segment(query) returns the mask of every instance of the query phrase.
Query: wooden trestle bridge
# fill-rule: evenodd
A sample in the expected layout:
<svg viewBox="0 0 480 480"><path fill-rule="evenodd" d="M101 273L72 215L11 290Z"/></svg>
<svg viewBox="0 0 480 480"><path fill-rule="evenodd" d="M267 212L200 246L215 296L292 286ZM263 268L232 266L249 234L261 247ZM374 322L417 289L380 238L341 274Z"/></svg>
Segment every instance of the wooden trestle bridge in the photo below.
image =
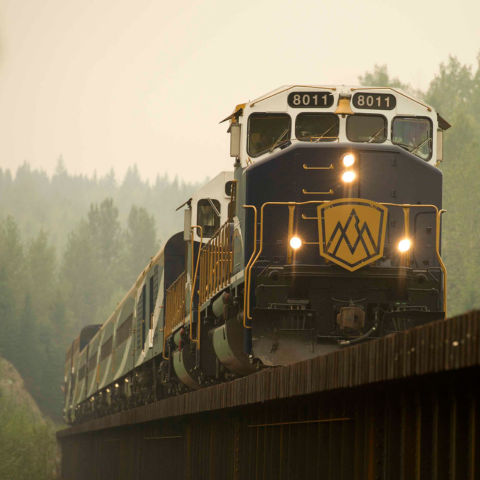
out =
<svg viewBox="0 0 480 480"><path fill-rule="evenodd" d="M277 479L374 480L471 480L480 478L480 368L480 311L466 314L413 329L296 364L261 371L250 376L92 421L57 432L62 452L62 480L122 479L263 480Z"/></svg>

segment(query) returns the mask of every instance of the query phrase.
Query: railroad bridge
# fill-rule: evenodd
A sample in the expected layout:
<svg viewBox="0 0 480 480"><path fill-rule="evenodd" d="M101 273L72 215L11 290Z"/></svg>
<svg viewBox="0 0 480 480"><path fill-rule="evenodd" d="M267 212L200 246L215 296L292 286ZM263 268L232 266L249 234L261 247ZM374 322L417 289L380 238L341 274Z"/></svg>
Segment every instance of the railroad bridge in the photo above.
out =
<svg viewBox="0 0 480 480"><path fill-rule="evenodd" d="M480 478L479 379L480 367L480 312L476 311L364 343L293 365L264 370L250 376L105 417L57 432L62 452L62 480L178 479L291 480L315 479L336 480L405 480L428 479L471 480Z"/></svg>

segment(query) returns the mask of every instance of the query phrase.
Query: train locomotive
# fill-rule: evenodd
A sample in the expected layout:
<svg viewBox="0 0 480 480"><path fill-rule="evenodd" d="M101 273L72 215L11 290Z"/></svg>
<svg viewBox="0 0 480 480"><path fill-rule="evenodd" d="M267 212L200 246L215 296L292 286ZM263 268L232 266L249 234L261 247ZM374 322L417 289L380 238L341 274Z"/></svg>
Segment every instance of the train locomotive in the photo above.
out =
<svg viewBox="0 0 480 480"><path fill-rule="evenodd" d="M442 158L443 133L451 126L432 107L393 87L285 86L235 108L227 119L233 170L221 172L183 204L184 230L173 235L153 258L105 324L86 326L72 343L66 355L64 420L71 425L254 373L260 369L293 363L446 317L447 273L441 257L442 173L437 167Z"/></svg>

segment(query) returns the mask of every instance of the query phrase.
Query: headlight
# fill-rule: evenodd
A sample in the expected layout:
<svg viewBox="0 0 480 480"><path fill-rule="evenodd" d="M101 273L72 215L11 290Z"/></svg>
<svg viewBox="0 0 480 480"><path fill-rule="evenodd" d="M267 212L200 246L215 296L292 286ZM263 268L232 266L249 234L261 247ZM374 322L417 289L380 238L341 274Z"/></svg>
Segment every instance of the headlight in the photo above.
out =
<svg viewBox="0 0 480 480"><path fill-rule="evenodd" d="M344 166L349 167L353 165L355 161L355 157L352 154L348 154L344 156L343 159Z"/></svg>
<svg viewBox="0 0 480 480"><path fill-rule="evenodd" d="M346 171L342 176L343 181L347 183L348 183L352 182L355 178L356 174L352 171Z"/></svg>
<svg viewBox="0 0 480 480"><path fill-rule="evenodd" d="M404 239L399 242L398 248L400 252L404 252L408 251L411 247L411 241L408 239Z"/></svg>
<svg viewBox="0 0 480 480"><path fill-rule="evenodd" d="M295 250L301 247L302 243L302 240L298 237L292 237L290 240L290 246Z"/></svg>

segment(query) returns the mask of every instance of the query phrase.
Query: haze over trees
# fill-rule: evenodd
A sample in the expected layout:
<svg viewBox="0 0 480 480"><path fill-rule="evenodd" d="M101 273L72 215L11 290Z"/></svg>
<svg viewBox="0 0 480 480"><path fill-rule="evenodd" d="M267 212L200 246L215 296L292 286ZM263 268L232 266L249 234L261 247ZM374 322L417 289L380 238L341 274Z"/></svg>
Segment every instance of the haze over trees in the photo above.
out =
<svg viewBox="0 0 480 480"><path fill-rule="evenodd" d="M113 171L101 178L68 174L61 158L52 177L25 164L13 175L9 170L0 170L0 354L14 363L24 378L28 388L44 413L60 422L62 412L64 361L67 347L83 326L94 323L103 323L162 243L183 227L183 216L175 213L175 208L187 201L200 184L189 184L159 176L150 183L142 180L136 167L131 167L122 182L118 182ZM398 87L421 97L436 108L453 126L445 135L445 160L440 166L444 173L444 207L449 211L444 217L443 252L449 275L449 315L480 307L480 279L476 272L480 261L479 239L480 211L479 141L480 123L480 70L462 65L452 56L446 64L441 65L427 92L415 91L399 79L390 77L386 66L378 66L358 79L362 84Z"/></svg>
<svg viewBox="0 0 480 480"><path fill-rule="evenodd" d="M62 417L63 383L66 350L71 342L85 325L104 322L158 249L162 241L183 228L183 217L174 210L189 198L199 185L181 183L177 180L170 181L167 177L158 177L153 185L143 182L136 167L130 168L122 184L118 185L112 172L100 179L68 175L59 159L57 171L50 179L44 172L33 170L26 164L19 168L14 178L8 170L0 170L0 332L0 354L12 362L25 380L26 386L44 413L60 423Z"/></svg>

